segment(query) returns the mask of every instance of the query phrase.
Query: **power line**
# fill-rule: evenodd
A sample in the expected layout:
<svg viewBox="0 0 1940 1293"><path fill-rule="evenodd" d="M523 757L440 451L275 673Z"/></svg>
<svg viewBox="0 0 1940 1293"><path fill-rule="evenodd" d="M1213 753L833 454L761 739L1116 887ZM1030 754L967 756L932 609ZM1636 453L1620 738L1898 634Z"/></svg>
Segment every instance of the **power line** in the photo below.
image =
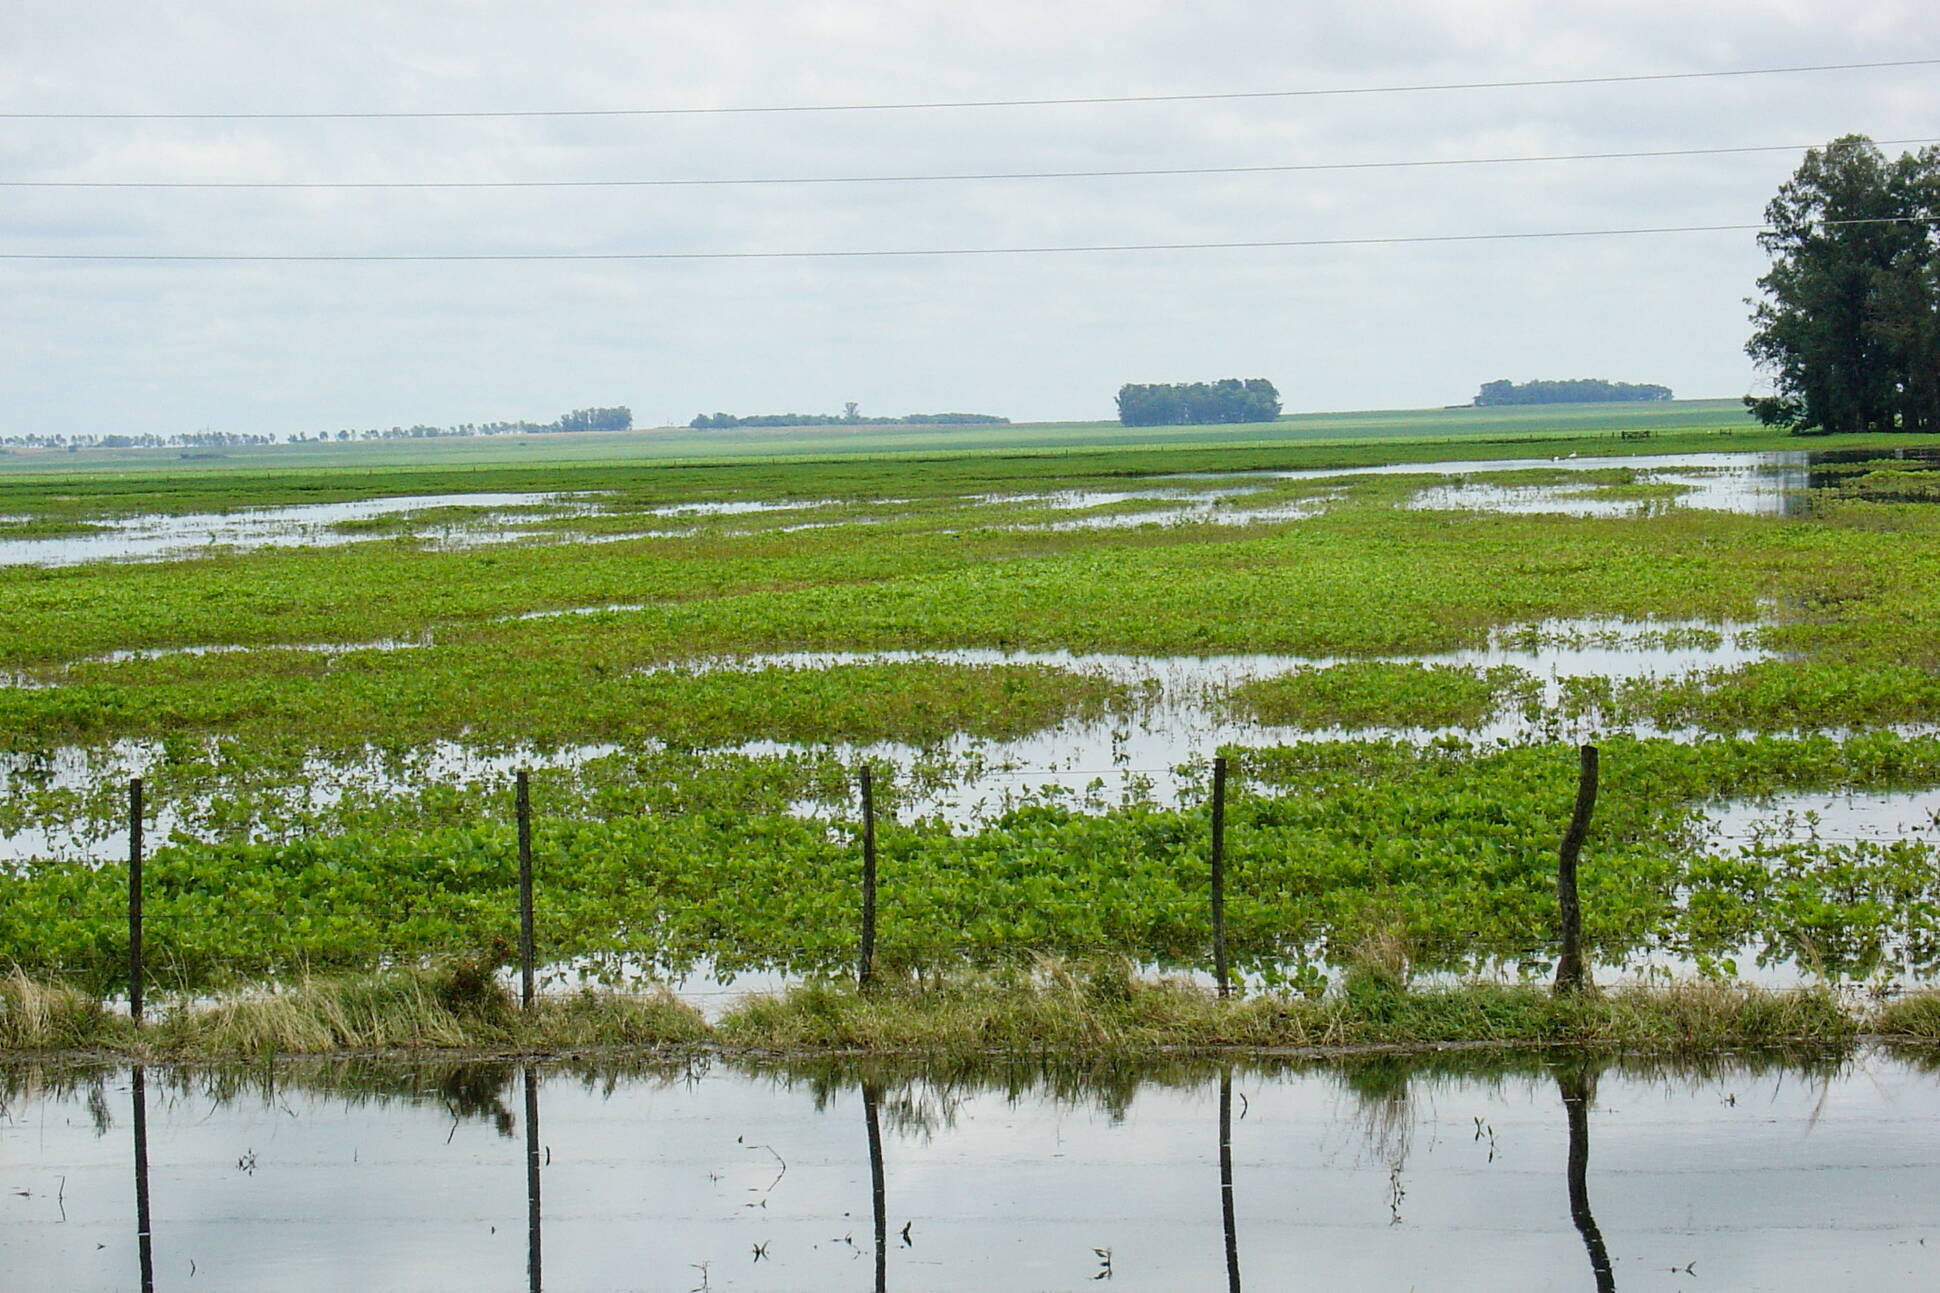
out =
<svg viewBox="0 0 1940 1293"><path fill-rule="evenodd" d="M952 257L1175 251L1281 249L1468 243L1724 232L1764 232L1772 228L1763 222L1700 225L1344 238L1030 246L828 250L523 253L369 254L82 253L0 252L0 260L22 262L263 263L647 262ZM1820 222L1822 227L1935 223L1924 217L1888 217Z"/></svg>
<svg viewBox="0 0 1940 1293"><path fill-rule="evenodd" d="M1222 175L1398 169L1669 158L1798 152L1816 145L1798 144L1468 158L1059 171L1033 171L789 177L438 181L156 181L0 180L0 188L191 190L340 190L625 188L866 184ZM1921 145L1939 142L1936 138L1874 140L1882 147Z"/></svg>
<svg viewBox="0 0 1940 1293"><path fill-rule="evenodd" d="M0 120L402 120L568 118L728 115L971 109L1261 100L1641 83L1930 66L1940 63L1940 58L1701 71L1472 82L1433 83L1285 90L915 102L591 109L291 112L2 112Z"/></svg>

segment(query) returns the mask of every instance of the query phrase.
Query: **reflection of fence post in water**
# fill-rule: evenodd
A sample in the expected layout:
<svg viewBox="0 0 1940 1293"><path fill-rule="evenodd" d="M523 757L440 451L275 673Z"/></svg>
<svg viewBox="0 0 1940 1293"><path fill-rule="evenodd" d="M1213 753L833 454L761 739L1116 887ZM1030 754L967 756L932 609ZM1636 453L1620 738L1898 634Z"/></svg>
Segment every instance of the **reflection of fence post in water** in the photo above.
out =
<svg viewBox="0 0 1940 1293"><path fill-rule="evenodd" d="M1571 1217L1582 1238L1589 1257L1598 1293L1611 1293L1616 1287L1608 1253L1590 1208L1587 1190L1587 1171L1589 1156L1587 1109L1593 1094L1593 1084L1585 1070L1579 1067L1556 1070L1556 1080L1563 1103L1568 1127L1567 1182Z"/></svg>
<svg viewBox="0 0 1940 1293"><path fill-rule="evenodd" d="M859 773L863 859L861 928L858 979L858 988L868 988L873 980L873 965L876 931L876 847L872 774L869 765L863 764Z"/></svg>
<svg viewBox="0 0 1940 1293"><path fill-rule="evenodd" d="M129 966L128 971L130 1015L138 1027L143 1020L143 905L142 863L143 856L143 781L134 777L129 784L129 825L130 833L128 887Z"/></svg>
<svg viewBox="0 0 1940 1293"><path fill-rule="evenodd" d="M1222 1070L1219 1087L1219 1155L1222 1215L1228 1286L1230 1293L1239 1293L1241 1282L1238 1257L1233 1186L1233 1167L1231 1143L1232 1101L1231 1070Z"/></svg>
<svg viewBox="0 0 1940 1293"><path fill-rule="evenodd" d="M875 1293L886 1293L886 1202L884 1166L879 1118L880 1088L872 1082L864 1081L862 1089L870 1163L875 1255Z"/></svg>
<svg viewBox="0 0 1940 1293"><path fill-rule="evenodd" d="M152 1293L154 1289L147 1139L145 1069L137 1064L132 1071L132 1109L139 1273L141 1293Z"/></svg>
<svg viewBox="0 0 1940 1293"><path fill-rule="evenodd" d="M526 1172L528 1199L528 1273L530 1293L539 1293L542 1287L541 1270L541 1172L537 1083L533 1067L529 1065L523 1069L526 1140Z"/></svg>

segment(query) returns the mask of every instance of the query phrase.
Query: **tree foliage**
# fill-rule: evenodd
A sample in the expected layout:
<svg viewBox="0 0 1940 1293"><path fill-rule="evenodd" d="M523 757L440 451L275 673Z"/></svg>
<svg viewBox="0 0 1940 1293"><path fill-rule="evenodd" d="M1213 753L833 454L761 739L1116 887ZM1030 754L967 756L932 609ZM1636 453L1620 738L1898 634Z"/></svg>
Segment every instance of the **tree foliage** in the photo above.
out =
<svg viewBox="0 0 1940 1293"><path fill-rule="evenodd" d="M1673 397L1671 389L1662 385L1613 382L1597 379L1537 380L1518 384L1505 379L1483 383L1473 403L1478 406L1519 405L1560 403L1668 400Z"/></svg>
<svg viewBox="0 0 1940 1293"><path fill-rule="evenodd" d="M1120 423L1126 426L1184 425L1271 421L1279 415L1282 406L1275 386L1267 379L1225 379L1210 383L1148 384L1127 384L1121 387L1116 398Z"/></svg>
<svg viewBox="0 0 1940 1293"><path fill-rule="evenodd" d="M1931 146L1891 161L1865 136L1849 135L1812 151L1767 206L1760 244L1773 258L1771 270L1757 281L1763 298L1752 300L1755 329L1746 351L1774 376L1774 395L1745 400L1759 420L1803 432L1940 431L1940 241L1936 241L1936 218L1940 218L1940 149Z"/></svg>

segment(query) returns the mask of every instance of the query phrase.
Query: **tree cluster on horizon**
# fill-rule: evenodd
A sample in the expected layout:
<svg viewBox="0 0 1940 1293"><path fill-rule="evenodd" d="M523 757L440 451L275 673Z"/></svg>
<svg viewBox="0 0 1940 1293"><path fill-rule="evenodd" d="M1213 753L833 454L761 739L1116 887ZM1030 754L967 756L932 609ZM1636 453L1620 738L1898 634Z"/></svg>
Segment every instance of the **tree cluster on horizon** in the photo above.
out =
<svg viewBox="0 0 1940 1293"><path fill-rule="evenodd" d="M1227 378L1212 382L1164 384L1124 384L1116 396L1119 422L1126 426L1188 425L1263 422L1275 420L1282 410L1279 395L1272 382L1264 378L1244 379Z"/></svg>
<svg viewBox="0 0 1940 1293"><path fill-rule="evenodd" d="M464 423L448 427L422 425L283 434L222 432L209 430L165 435L152 433L62 434L44 435L36 433L0 437L0 445L33 448L74 450L85 448L199 448L262 447L285 443L318 443L522 434L539 434L631 430L632 412L626 405L607 408L592 407L567 412L551 423L516 422Z"/></svg>
<svg viewBox="0 0 1940 1293"><path fill-rule="evenodd" d="M1477 407L1586 402L1622 402L1668 400L1673 397L1670 387L1653 384L1636 384L1595 379L1536 380L1517 384L1505 379L1483 383L1473 402Z"/></svg>
<svg viewBox="0 0 1940 1293"><path fill-rule="evenodd" d="M1752 300L1754 329L1746 352L1774 377L1774 394L1744 399L1759 421L1799 432L1940 431L1940 148L1929 146L1891 161L1864 135L1848 135L1812 150L1767 206L1759 245L1773 257L1771 269L1756 282L1763 296Z"/></svg>
<svg viewBox="0 0 1940 1293"><path fill-rule="evenodd" d="M792 413L761 415L734 415L720 412L698 415L688 425L694 430L759 427L884 426L913 425L1010 425L1010 418L992 415L950 412L927 414L913 413L897 417L860 415L857 403L849 402L841 415Z"/></svg>

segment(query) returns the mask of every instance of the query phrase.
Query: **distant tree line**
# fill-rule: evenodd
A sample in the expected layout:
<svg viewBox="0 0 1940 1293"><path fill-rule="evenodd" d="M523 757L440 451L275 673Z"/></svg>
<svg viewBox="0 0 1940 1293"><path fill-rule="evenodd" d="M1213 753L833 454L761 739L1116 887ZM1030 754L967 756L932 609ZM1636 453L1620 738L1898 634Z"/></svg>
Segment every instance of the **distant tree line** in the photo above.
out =
<svg viewBox="0 0 1940 1293"><path fill-rule="evenodd" d="M1540 380L1518 383L1502 380L1483 383L1474 401L1475 406L1492 406L1592 402L1652 401L1672 399L1672 389L1662 385L1613 382L1597 379L1569 379L1565 380Z"/></svg>
<svg viewBox="0 0 1940 1293"><path fill-rule="evenodd" d="M742 416L720 413L698 415L689 425L694 429L724 429L748 427L881 426L904 425L1009 425L1009 418L983 414L949 412L928 414L913 413L898 417L872 417L860 415L857 405L850 403L841 415L787 413L783 414Z"/></svg>
<svg viewBox="0 0 1940 1293"><path fill-rule="evenodd" d="M1124 426L1143 426L1262 422L1276 419L1282 408L1275 385L1263 378L1241 380L1230 378L1211 382L1122 385L1116 397L1119 419Z"/></svg>
<svg viewBox="0 0 1940 1293"><path fill-rule="evenodd" d="M1940 431L1940 149L1930 146L1890 161L1867 136L1848 135L1807 153L1799 168L1767 206L1759 244L1772 258L1771 270L1756 281L1763 297L1753 303L1754 332L1746 351L1774 377L1774 394L1745 400L1760 421L1801 432Z"/></svg>
<svg viewBox="0 0 1940 1293"><path fill-rule="evenodd" d="M282 436L205 430L164 436L155 434L55 435L28 434L0 437L0 445L49 449L77 450L84 448L212 448L266 446L282 443L339 442L496 435L629 430L633 426L630 408L620 406L611 408L585 408L563 414L553 423L512 422L466 423L448 427L420 425L382 429L344 429Z"/></svg>
<svg viewBox="0 0 1940 1293"><path fill-rule="evenodd" d="M526 434L573 433L595 431L624 431L632 428L632 412L626 405L609 408L586 408L564 413L554 422L542 424L525 421L512 422L500 421L481 424L463 423L448 427L420 425L382 429L344 430L317 433L314 437L301 434L290 437L293 442L312 440L358 441Z"/></svg>
<svg viewBox="0 0 1940 1293"><path fill-rule="evenodd" d="M135 448L267 446L279 442L272 435L200 431L166 436L151 434L57 434L45 435L33 433L0 437L0 445L48 449L75 450L83 448Z"/></svg>

